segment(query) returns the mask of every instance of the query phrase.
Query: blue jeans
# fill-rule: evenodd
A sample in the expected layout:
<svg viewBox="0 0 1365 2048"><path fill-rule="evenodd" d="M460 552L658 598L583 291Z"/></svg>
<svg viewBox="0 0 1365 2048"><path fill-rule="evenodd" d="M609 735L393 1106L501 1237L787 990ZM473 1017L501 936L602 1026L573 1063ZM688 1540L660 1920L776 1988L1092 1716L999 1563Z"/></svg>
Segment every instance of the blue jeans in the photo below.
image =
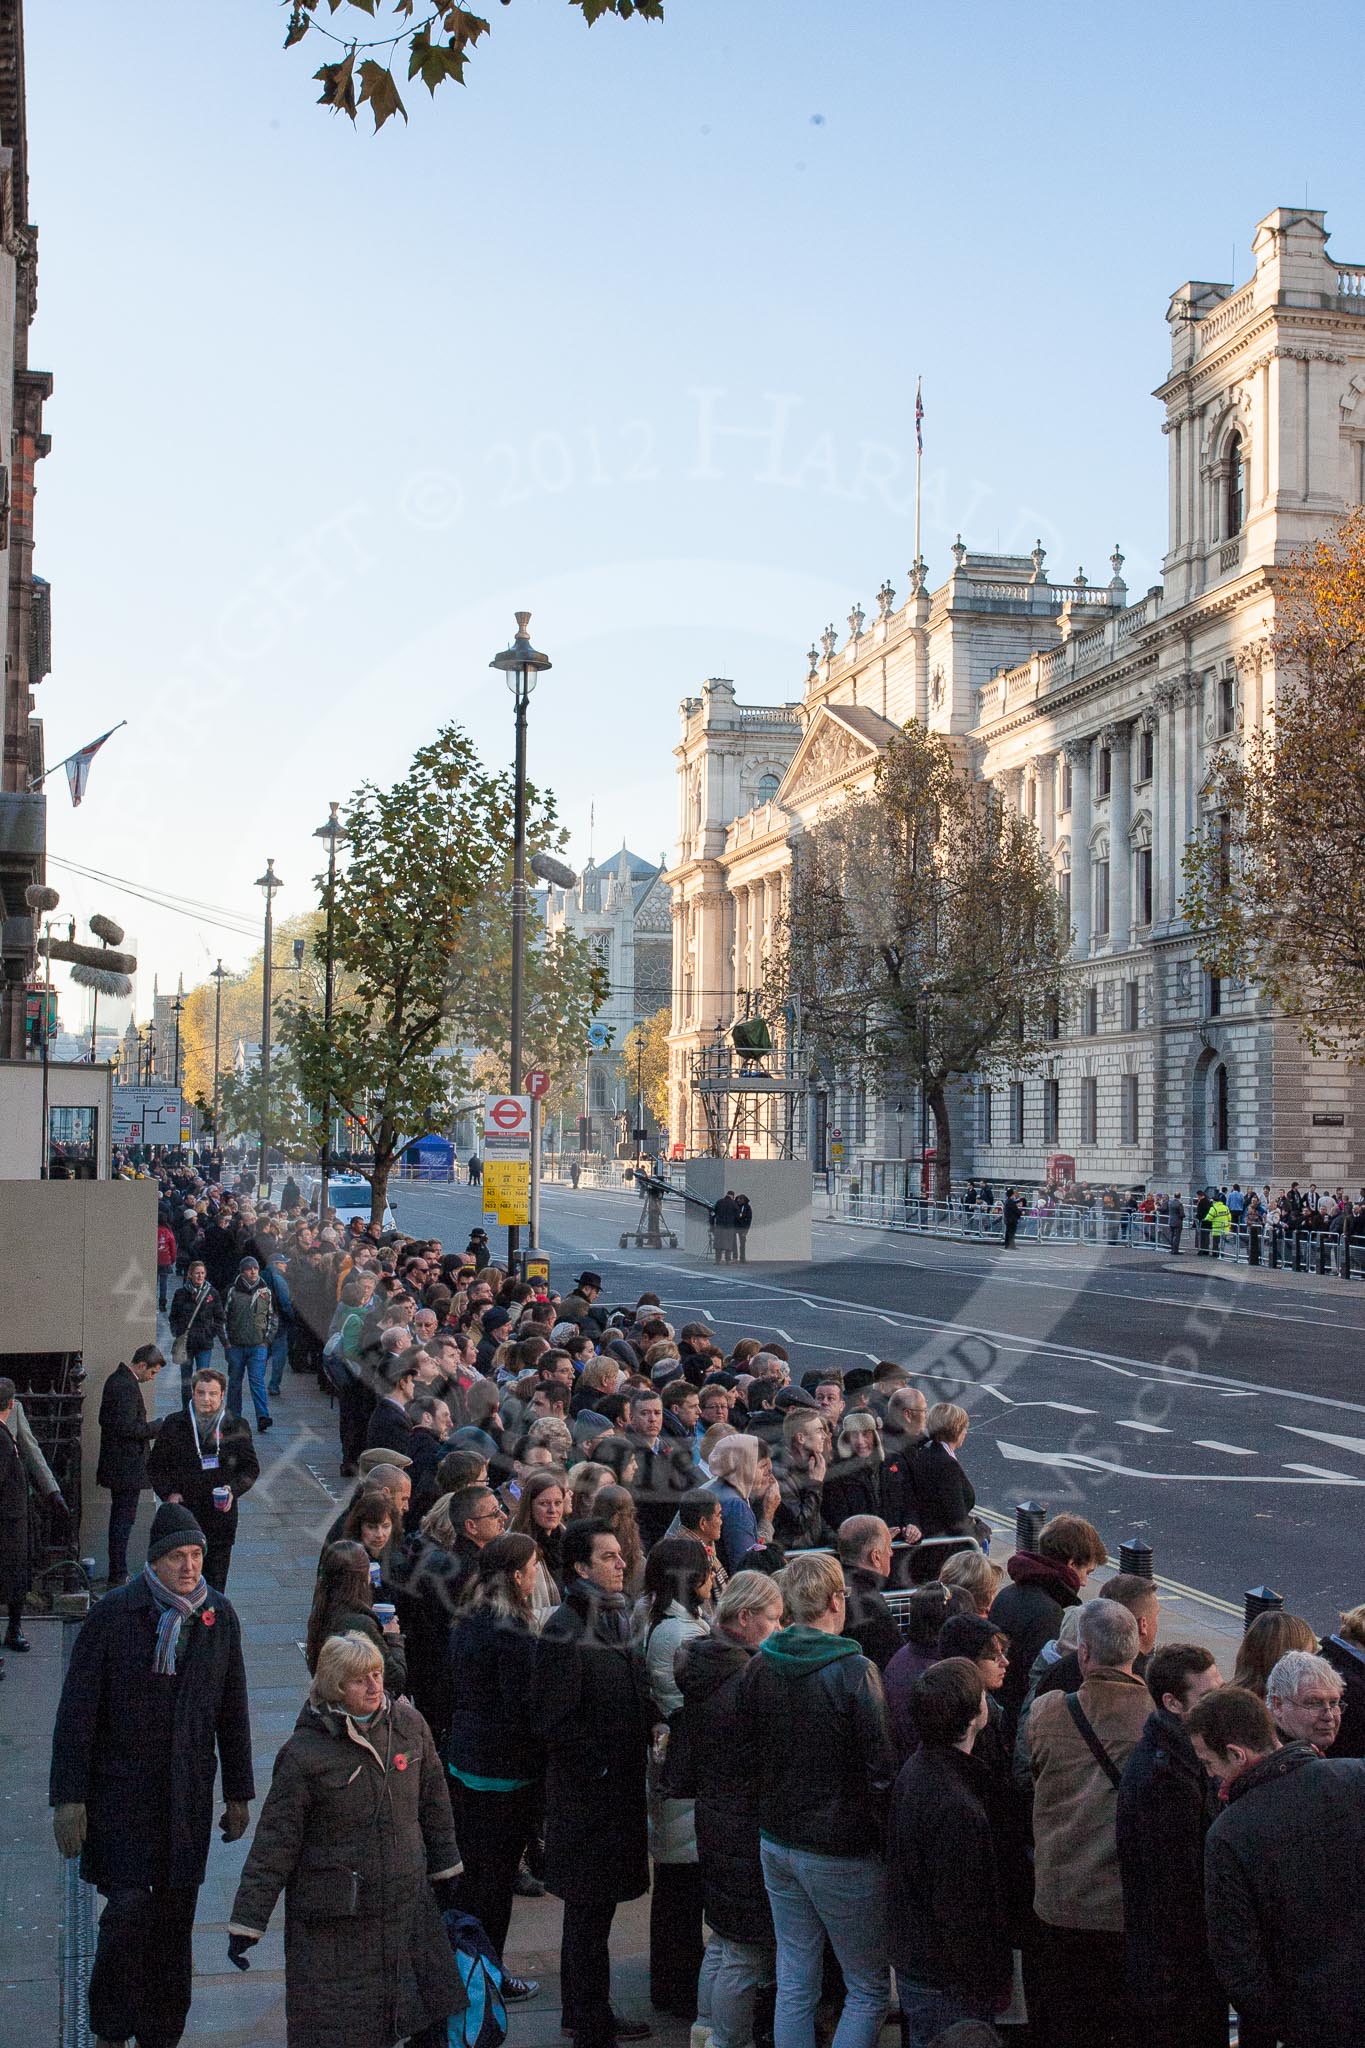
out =
<svg viewBox="0 0 1365 2048"><path fill-rule="evenodd" d="M269 1348L269 1391L274 1394L280 1393L288 1355L288 1329L282 1322Z"/></svg>
<svg viewBox="0 0 1365 2048"><path fill-rule="evenodd" d="M258 1421L266 1418L269 1413L266 1373L267 1363L267 1346L261 1344L246 1347L229 1345L225 1347L228 1364L228 1385L227 1406L230 1414L240 1417L242 1410L243 1375L247 1377Z"/></svg>
<svg viewBox="0 0 1365 2048"><path fill-rule="evenodd" d="M901 2008L907 2023L907 2048L932 2048L932 2043L951 2026L966 2020L992 2021L993 2010L989 2000L975 1998L958 1987L938 1988L915 1985L898 1978L898 1986Z"/></svg>
<svg viewBox="0 0 1365 2048"><path fill-rule="evenodd" d="M208 1367L212 1362L212 1346L204 1350L190 1354L185 1362L180 1366L182 1401L182 1409L188 1409L191 1398L191 1384L194 1374Z"/></svg>
<svg viewBox="0 0 1365 2048"><path fill-rule="evenodd" d="M741 1942L710 1931L698 1983L697 2019L710 2027L713 2048L748 2048L754 2037L755 1993L774 1982L774 1953L772 1943Z"/></svg>
<svg viewBox="0 0 1365 2048"><path fill-rule="evenodd" d="M763 1873L773 1916L777 1949L777 1987L774 2029L775 2048L815 2048L815 2013L821 1993L825 1937L831 1941L844 1978L847 1993L831 2048L873 2048L891 2003L885 1924L885 1867L879 1858L835 1856L788 1847L763 1839L760 1844Z"/></svg>

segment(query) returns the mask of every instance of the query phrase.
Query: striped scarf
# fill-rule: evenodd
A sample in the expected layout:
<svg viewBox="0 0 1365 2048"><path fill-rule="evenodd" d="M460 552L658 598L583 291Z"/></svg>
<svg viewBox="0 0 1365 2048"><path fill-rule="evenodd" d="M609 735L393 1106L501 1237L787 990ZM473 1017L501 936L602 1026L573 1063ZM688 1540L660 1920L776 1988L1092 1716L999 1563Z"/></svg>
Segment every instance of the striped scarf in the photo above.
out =
<svg viewBox="0 0 1365 2048"><path fill-rule="evenodd" d="M182 1621L202 1607L207 1599L208 1587L202 1576L190 1596L183 1597L166 1588L150 1564L143 1567L143 1578L156 1606L160 1610L152 1671L159 1675L174 1675Z"/></svg>

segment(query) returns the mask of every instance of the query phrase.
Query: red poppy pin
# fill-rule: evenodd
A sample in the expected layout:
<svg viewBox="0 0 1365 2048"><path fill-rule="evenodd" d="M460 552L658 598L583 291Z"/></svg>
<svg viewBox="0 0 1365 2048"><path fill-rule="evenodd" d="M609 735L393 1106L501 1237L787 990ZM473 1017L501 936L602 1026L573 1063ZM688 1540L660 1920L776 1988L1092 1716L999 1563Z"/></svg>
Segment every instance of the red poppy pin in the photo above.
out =
<svg viewBox="0 0 1365 2048"><path fill-rule="evenodd" d="M210 1628L215 1625L216 1617L215 1610L211 1607L206 1607L202 1616L203 1627Z"/></svg>
<svg viewBox="0 0 1365 2048"><path fill-rule="evenodd" d="M406 1753L399 1752L394 1759L394 1768L401 1772L406 1770L408 1766L408 1757Z"/></svg>

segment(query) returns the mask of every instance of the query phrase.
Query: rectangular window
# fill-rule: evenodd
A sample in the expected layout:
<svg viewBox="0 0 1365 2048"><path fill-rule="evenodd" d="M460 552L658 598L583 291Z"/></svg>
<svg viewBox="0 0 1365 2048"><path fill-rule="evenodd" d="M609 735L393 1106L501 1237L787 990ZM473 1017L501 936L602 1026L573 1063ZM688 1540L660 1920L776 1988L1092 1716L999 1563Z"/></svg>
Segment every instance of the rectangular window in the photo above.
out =
<svg viewBox="0 0 1365 2048"><path fill-rule="evenodd" d="M1109 879L1109 860L1103 859L1095 862L1093 868L1093 927L1096 937L1108 937L1110 926Z"/></svg>
<svg viewBox="0 0 1365 2048"><path fill-rule="evenodd" d="M1221 736L1226 736L1234 732L1236 719L1236 686L1234 677L1222 677L1218 684L1218 731Z"/></svg>
<svg viewBox="0 0 1365 2048"><path fill-rule="evenodd" d="M1060 1036L1060 1005L1058 999L1054 998L1047 1003L1044 1021L1044 1035L1047 1040L1056 1041Z"/></svg>
<svg viewBox="0 0 1365 2048"><path fill-rule="evenodd" d="M1081 1088L1081 1143L1096 1144L1098 1125L1097 1078L1090 1076L1082 1077Z"/></svg>
<svg viewBox="0 0 1365 2048"><path fill-rule="evenodd" d="M1218 1016L1222 1010L1222 977L1216 974L1210 974L1207 978L1207 1015Z"/></svg>
<svg viewBox="0 0 1365 2048"><path fill-rule="evenodd" d="M1154 773L1155 731L1146 725L1139 728L1137 751L1137 782L1146 783L1151 781Z"/></svg>
<svg viewBox="0 0 1365 2048"><path fill-rule="evenodd" d="M1044 1143L1050 1145L1057 1144L1059 1137L1059 1122L1060 1083L1055 1079L1046 1079L1043 1088L1043 1103Z"/></svg>
<svg viewBox="0 0 1365 2048"><path fill-rule="evenodd" d="M1010 1140L1012 1145L1019 1146L1024 1143L1024 1087L1023 1082L1017 1081L1010 1084L1009 1096Z"/></svg>
<svg viewBox="0 0 1365 2048"><path fill-rule="evenodd" d="M993 1144L993 1088L989 1085L982 1085L978 1098L978 1141L985 1146Z"/></svg>
<svg viewBox="0 0 1365 2048"><path fill-rule="evenodd" d="M1060 794L1058 808L1060 813L1068 813L1072 807L1072 766L1068 757L1063 754L1060 758Z"/></svg>
<svg viewBox="0 0 1365 2048"><path fill-rule="evenodd" d="M1229 889L1231 877L1231 819L1229 811L1222 811L1217 814L1213 824L1216 846L1216 884L1219 892L1224 893Z"/></svg>
<svg viewBox="0 0 1365 2048"><path fill-rule="evenodd" d="M1058 894L1064 921L1070 927L1072 906L1071 897L1071 871L1067 868L1060 871L1057 878Z"/></svg>
<svg viewBox="0 0 1365 2048"><path fill-rule="evenodd" d="M1030 777L1026 789L1026 807L1029 820L1036 823L1038 814L1038 787L1036 779Z"/></svg>
<svg viewBox="0 0 1365 2048"><path fill-rule="evenodd" d="M1097 987L1091 987L1084 991L1082 1002L1082 1034L1093 1036L1098 1032L1099 1000Z"/></svg>
<svg viewBox="0 0 1365 2048"><path fill-rule="evenodd" d="M1135 980L1129 980L1123 984L1123 1027L1125 1031L1134 1032L1139 1028L1139 983Z"/></svg>
<svg viewBox="0 0 1365 2048"><path fill-rule="evenodd" d="M1150 847L1141 847L1136 850L1134 874L1136 922L1140 927L1149 926L1152 921L1153 899L1152 872L1152 851Z"/></svg>
<svg viewBox="0 0 1365 2048"><path fill-rule="evenodd" d="M1135 1075L1124 1075L1122 1083L1121 1108L1121 1142L1125 1145L1136 1145L1139 1141L1138 1125L1139 1109L1139 1077Z"/></svg>
<svg viewBox="0 0 1365 2048"><path fill-rule="evenodd" d="M1112 784L1112 750L1106 746L1100 748L1098 753L1096 783L1096 796L1103 797L1110 795Z"/></svg>

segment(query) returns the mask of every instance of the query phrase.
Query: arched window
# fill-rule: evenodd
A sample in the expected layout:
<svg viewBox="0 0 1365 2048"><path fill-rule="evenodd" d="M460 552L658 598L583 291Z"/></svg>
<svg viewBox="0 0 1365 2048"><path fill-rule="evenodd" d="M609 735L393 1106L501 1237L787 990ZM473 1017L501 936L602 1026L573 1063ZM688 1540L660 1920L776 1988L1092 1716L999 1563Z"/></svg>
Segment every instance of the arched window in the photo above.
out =
<svg viewBox="0 0 1365 2048"><path fill-rule="evenodd" d="M1213 1151L1224 1152L1228 1149L1229 1123L1229 1079L1226 1064L1221 1064L1214 1070L1211 1109L1211 1143Z"/></svg>
<svg viewBox="0 0 1365 2048"><path fill-rule="evenodd" d="M760 776L757 786L756 799L758 806L772 803L776 798L779 786L779 776L770 772Z"/></svg>
<svg viewBox="0 0 1365 2048"><path fill-rule="evenodd" d="M1243 525L1245 506L1245 474L1241 434L1234 433L1228 443L1225 472L1225 538L1231 538L1240 533Z"/></svg>

